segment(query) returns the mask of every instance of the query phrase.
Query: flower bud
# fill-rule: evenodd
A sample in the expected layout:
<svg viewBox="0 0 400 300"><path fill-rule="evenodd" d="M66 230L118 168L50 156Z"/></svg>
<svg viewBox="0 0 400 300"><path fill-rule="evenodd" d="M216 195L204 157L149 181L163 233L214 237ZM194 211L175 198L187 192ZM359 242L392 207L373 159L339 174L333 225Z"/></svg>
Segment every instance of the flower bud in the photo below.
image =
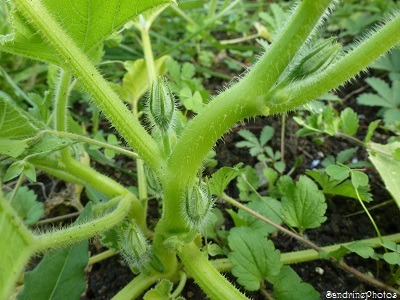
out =
<svg viewBox="0 0 400 300"><path fill-rule="evenodd" d="M320 72L327 68L337 57L341 50L341 45L337 43L332 43L332 39L328 39L316 45L307 55L302 58L297 66L291 72L288 77L289 79L293 80L297 80L313 74L317 72Z"/></svg>
<svg viewBox="0 0 400 300"><path fill-rule="evenodd" d="M202 229L206 224L211 213L212 203L213 203L210 191L205 191L201 188L197 186L194 186L188 190L185 195L185 215L189 225L193 228L195 228L198 230Z"/></svg>
<svg viewBox="0 0 400 300"><path fill-rule="evenodd" d="M175 104L173 95L171 91L168 83L166 79L159 77L153 83L150 89L149 110L149 115L152 122L163 132L167 131L170 128L175 110Z"/></svg>
<svg viewBox="0 0 400 300"><path fill-rule="evenodd" d="M135 224L129 224L125 230L120 238L119 244L121 249L121 253L125 260L134 272L141 272L145 271L151 260L151 249L148 243L146 238L140 228Z"/></svg>
<svg viewBox="0 0 400 300"><path fill-rule="evenodd" d="M147 181L147 186L149 191L152 195L157 197L161 197L163 192L162 186L157 176L154 171L147 166L145 168L145 173Z"/></svg>

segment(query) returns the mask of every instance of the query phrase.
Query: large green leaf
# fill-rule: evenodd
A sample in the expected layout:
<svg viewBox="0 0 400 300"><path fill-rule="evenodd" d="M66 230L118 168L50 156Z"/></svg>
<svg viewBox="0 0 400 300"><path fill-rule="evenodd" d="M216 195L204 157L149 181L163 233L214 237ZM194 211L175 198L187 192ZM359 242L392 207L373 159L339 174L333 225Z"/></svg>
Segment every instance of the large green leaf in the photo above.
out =
<svg viewBox="0 0 400 300"><path fill-rule="evenodd" d="M397 149L400 149L400 142L394 142L394 143L383 145L376 143L371 143L371 150L369 150L369 158L374 165L378 171L384 182L387 189L391 194L400 209L400 186L399 182L400 166L400 161L397 160L392 156L397 154Z"/></svg>
<svg viewBox="0 0 400 300"><path fill-rule="evenodd" d="M272 241L268 240L262 235L248 227L239 227L231 229L228 239L229 245L232 251L228 256L230 261L233 263L232 274L238 278L238 283L244 286L247 290L252 291L258 290L262 281L265 280L267 276L275 276L279 274L282 264L280 261L280 252L276 250Z"/></svg>
<svg viewBox="0 0 400 300"><path fill-rule="evenodd" d="M118 29L128 21L147 10L164 3L170 3L170 0L110 0L106 1L102 0L87 0L75 1L53 0L41 0L50 13L76 43L78 47L88 55L92 60L96 60L102 50L102 41ZM13 53L48 62L58 65L62 65L63 63L41 36L37 34L37 30L28 22L24 18L17 9L13 9L11 18L14 34L0 37L0 50Z"/></svg>
<svg viewBox="0 0 400 300"><path fill-rule="evenodd" d="M4 199L0 190L0 231L1 235L0 252L0 299L9 299L11 292L16 281L30 257L33 253L35 248L34 244L34 240L31 234L16 213L5 199Z"/></svg>
<svg viewBox="0 0 400 300"><path fill-rule="evenodd" d="M86 285L84 274L84 270L86 267L89 259L88 250L88 241L84 240L72 246L57 250L46 255L40 263L34 270L27 273L25 277L24 288L18 298L22 300L27 299L31 300L52 299L79 299L80 295L84 292ZM92 211L92 206L89 204L81 214L75 223L81 222L86 219L90 218Z"/></svg>
<svg viewBox="0 0 400 300"><path fill-rule="evenodd" d="M30 115L13 104L0 97L0 139L19 139L29 137L34 135L42 129L44 129L44 125L39 122L34 120ZM7 154L2 151L15 150L19 147L23 148L25 146L23 144L19 145L0 142L0 153ZM8 148L2 149L1 144Z"/></svg>
<svg viewBox="0 0 400 300"><path fill-rule="evenodd" d="M318 188L316 184L312 180L305 176L301 176L296 185L293 184L288 186L285 196L282 199L282 213L283 213L285 222L292 226L300 228L302 230L317 227L327 219L324 215L327 208L324 195Z"/></svg>

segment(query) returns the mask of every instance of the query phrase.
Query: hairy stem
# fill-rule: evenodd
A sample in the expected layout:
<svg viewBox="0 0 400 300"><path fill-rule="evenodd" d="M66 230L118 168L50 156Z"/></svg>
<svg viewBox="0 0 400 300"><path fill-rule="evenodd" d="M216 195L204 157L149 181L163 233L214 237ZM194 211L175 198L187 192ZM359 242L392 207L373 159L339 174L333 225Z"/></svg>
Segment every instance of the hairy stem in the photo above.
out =
<svg viewBox="0 0 400 300"><path fill-rule="evenodd" d="M82 224L75 225L65 229L41 235L34 237L37 241L36 252L44 251L53 248L65 246L72 243L75 243L84 239L90 238L100 232L106 231L122 221L129 212L132 201L132 199L129 195L125 195L120 201L117 207L114 211L99 218Z"/></svg>
<svg viewBox="0 0 400 300"><path fill-rule="evenodd" d="M162 278L159 274L148 276L141 274L138 275L111 299L114 300L129 300L138 298L144 292L149 289L149 287L155 283Z"/></svg>
<svg viewBox="0 0 400 300"><path fill-rule="evenodd" d="M195 244L196 243L192 242L183 246L179 254L179 256L185 267L197 283L207 295L210 299L215 300L236 299L234 300L245 299L249 299L238 290L224 277L218 272Z"/></svg>
<svg viewBox="0 0 400 300"><path fill-rule="evenodd" d="M282 113L306 103L309 101L318 97L330 90L336 88L366 68L383 54L389 50L400 41L400 12L397 12L395 16L382 27L374 33L363 39L359 45L321 73L309 77L297 83L291 84L282 89L279 89L272 94L265 97L265 104L271 109L270 114Z"/></svg>

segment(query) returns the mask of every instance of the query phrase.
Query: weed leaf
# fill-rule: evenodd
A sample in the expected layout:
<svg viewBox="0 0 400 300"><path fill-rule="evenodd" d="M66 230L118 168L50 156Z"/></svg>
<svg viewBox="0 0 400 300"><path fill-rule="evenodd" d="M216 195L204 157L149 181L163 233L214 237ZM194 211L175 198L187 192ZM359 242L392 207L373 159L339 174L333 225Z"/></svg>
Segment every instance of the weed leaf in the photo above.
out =
<svg viewBox="0 0 400 300"><path fill-rule="evenodd" d="M373 136L374 132L378 127L381 120L375 120L368 125L368 129L367 133L365 137L365 143L369 143L371 139Z"/></svg>
<svg viewBox="0 0 400 300"><path fill-rule="evenodd" d="M36 222L41 218L44 213L43 204L37 201L37 197L33 190L29 190L29 188L25 186L18 189L16 196L12 202L12 206L27 226ZM9 192L6 196L6 199L9 200L13 192Z"/></svg>
<svg viewBox="0 0 400 300"><path fill-rule="evenodd" d="M164 279L163 279L152 289L147 292L142 299L147 300L182 300L186 299L182 297L174 298L176 297L171 297L172 287L173 289L173 283L168 280Z"/></svg>
<svg viewBox="0 0 400 300"><path fill-rule="evenodd" d="M44 125L34 120L29 114L10 103L2 98L0 98L0 139L12 139L16 140L28 137L34 135L42 129L44 128Z"/></svg>
<svg viewBox="0 0 400 300"><path fill-rule="evenodd" d="M292 226L300 228L301 230L318 227L327 219L324 215L327 208L324 195L318 188L316 184L309 178L305 176L301 176L299 180L296 184L289 185L285 195L282 199L282 213L283 213L285 222Z"/></svg>
<svg viewBox="0 0 400 300"><path fill-rule="evenodd" d="M102 44L105 39L127 22L136 16L151 8L163 3L169 3L172 1L164 0L149 0L145 1L135 0L106 1L98 0L94 0L72 1L66 2L62 0L43 0L43 5L45 5L49 12L74 41L81 50L85 53L94 61L98 60L102 54ZM14 8L12 12L11 20L14 31L13 36L6 36L0 37L0 49L4 51L29 57L35 59L48 62L60 66L64 64L51 49L41 35L37 34L37 30Z"/></svg>
<svg viewBox="0 0 400 300"><path fill-rule="evenodd" d="M26 273L23 290L19 297L20 300L60 299L78 299L86 288L86 282L84 276L84 270L86 267L89 259L88 250L88 241L84 240L69 247L53 251L46 255L37 267L32 271ZM91 216L92 207L90 203L81 214L77 221L78 222Z"/></svg>
<svg viewBox="0 0 400 300"><path fill-rule="evenodd" d="M275 299L284 300L306 299L310 300L314 300L320 299L320 295L310 284L303 282L297 274L291 267L287 266L282 266L280 273L276 276L268 276L268 280L274 285L274 291L273 295Z"/></svg>
<svg viewBox="0 0 400 300"><path fill-rule="evenodd" d="M264 200L256 199L248 203L246 206L264 216L278 224L282 223L281 212L281 203L273 198L266 197L262 199ZM238 212L239 217L246 222L246 226L248 226L261 235L266 236L271 233L275 231L274 227L268 224L252 215L240 209Z"/></svg>
<svg viewBox="0 0 400 300"><path fill-rule="evenodd" d="M367 186L369 181L368 177L365 173L358 171L352 171L351 174L351 181L353 186L357 189L361 186Z"/></svg>
<svg viewBox="0 0 400 300"><path fill-rule="evenodd" d="M280 261L280 252L276 250L272 241L268 240L250 228L246 227L240 227L231 229L228 239L229 245L232 251L228 256L228 257L233 264L232 274L238 278L237 280L239 284L243 285L247 290L252 291L258 290L260 287L260 282L264 280L269 276L275 276L279 274L282 264Z"/></svg>
<svg viewBox="0 0 400 300"><path fill-rule="evenodd" d="M209 182L210 189L212 193L220 197L221 197L225 189L230 182L239 175L240 175L242 171L238 169L242 166L242 162L238 164L232 168L228 167L223 167L213 174Z"/></svg>
<svg viewBox="0 0 400 300"><path fill-rule="evenodd" d="M352 135L356 134L359 127L359 123L357 114L349 107L347 108L341 112L340 117L340 127L343 133L348 135Z"/></svg>
<svg viewBox="0 0 400 300"><path fill-rule="evenodd" d="M390 153L396 157L396 149L400 148L400 142L394 142L386 145L382 145L377 143L371 143L371 148L376 150L368 150L369 154L369 158L378 171L382 178L384 182L386 187L391 194L400 209L400 190L399 179L400 161L381 153Z"/></svg>
<svg viewBox="0 0 400 300"><path fill-rule="evenodd" d="M332 179L336 180L341 181L345 179L349 176L349 169L347 168L336 165L330 165L326 168L326 172Z"/></svg>
<svg viewBox="0 0 400 300"><path fill-rule="evenodd" d="M136 103L146 92L150 87L146 65L144 59L139 59L134 61L125 61L124 65L127 71L123 78L123 88L127 93L127 97L122 97L130 103ZM165 62L170 56L163 56L155 60L155 65L156 73L157 77L165 74L167 70Z"/></svg>

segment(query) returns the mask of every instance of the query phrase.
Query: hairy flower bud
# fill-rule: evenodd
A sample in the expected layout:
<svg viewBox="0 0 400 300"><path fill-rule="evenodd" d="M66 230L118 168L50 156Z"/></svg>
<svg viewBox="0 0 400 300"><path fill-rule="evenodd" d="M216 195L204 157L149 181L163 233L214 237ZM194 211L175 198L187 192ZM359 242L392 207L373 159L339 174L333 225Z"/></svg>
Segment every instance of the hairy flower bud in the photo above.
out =
<svg viewBox="0 0 400 300"><path fill-rule="evenodd" d="M157 197L161 197L163 192L163 190L160 182L157 176L154 171L147 166L145 168L145 173L147 181L147 186L151 194Z"/></svg>
<svg viewBox="0 0 400 300"><path fill-rule="evenodd" d="M322 71L328 67L337 57L341 50L341 45L337 43L331 43L334 41L332 39L328 39L322 42L321 42L311 49L309 53L302 58L299 63L292 71L287 78L294 80L301 79L309 75Z"/></svg>
<svg viewBox="0 0 400 300"><path fill-rule="evenodd" d="M173 117L175 110L175 105L174 98L167 81L165 78L159 77L153 83L150 89L149 106L149 115L152 122L163 132L167 131L170 127L172 123Z"/></svg>
<svg viewBox="0 0 400 300"><path fill-rule="evenodd" d="M212 200L211 193L197 186L194 186L188 190L185 195L185 216L190 226L199 230L202 229L207 222L209 217L211 213L212 205L213 201Z"/></svg>
<svg viewBox="0 0 400 300"><path fill-rule="evenodd" d="M120 238L119 244L121 249L121 253L125 260L134 272L141 272L145 271L151 260L151 249L146 238L140 228L135 224L129 224L125 230Z"/></svg>

